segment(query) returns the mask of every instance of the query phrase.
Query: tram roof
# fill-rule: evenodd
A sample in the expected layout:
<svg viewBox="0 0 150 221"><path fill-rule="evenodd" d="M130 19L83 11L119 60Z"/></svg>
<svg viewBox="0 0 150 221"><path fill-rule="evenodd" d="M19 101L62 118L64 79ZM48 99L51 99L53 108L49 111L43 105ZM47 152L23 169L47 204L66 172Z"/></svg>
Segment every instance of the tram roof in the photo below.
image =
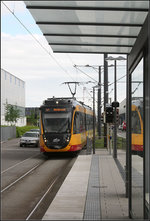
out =
<svg viewBox="0 0 150 221"><path fill-rule="evenodd" d="M63 105L61 104L66 105L72 105L74 106L79 105L87 109L89 109L90 112L92 109L91 107L85 104L83 104L85 103L77 100L76 99L75 97L53 97L51 98L47 98L47 99L43 101L43 106L42 104L40 108L45 106L54 105Z"/></svg>
<svg viewBox="0 0 150 221"><path fill-rule="evenodd" d="M43 34L52 48L53 52L60 53L112 53L126 54L130 53L143 25L148 13L149 7L149 0L139 1L67 1L53 1L25 1L26 6L29 10Z"/></svg>

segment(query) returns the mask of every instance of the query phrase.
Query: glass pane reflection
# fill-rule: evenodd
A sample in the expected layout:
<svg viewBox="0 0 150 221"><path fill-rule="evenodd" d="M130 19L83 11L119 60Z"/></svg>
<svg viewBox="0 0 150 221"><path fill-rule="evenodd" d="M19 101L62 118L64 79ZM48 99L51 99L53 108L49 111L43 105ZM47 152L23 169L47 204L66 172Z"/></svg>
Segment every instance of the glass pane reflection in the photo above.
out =
<svg viewBox="0 0 150 221"><path fill-rule="evenodd" d="M131 141L132 164L132 210L133 218L143 218L143 59L142 59L132 74L131 89L132 87L131 102L131 106L132 104L131 111L131 134L132 132Z"/></svg>

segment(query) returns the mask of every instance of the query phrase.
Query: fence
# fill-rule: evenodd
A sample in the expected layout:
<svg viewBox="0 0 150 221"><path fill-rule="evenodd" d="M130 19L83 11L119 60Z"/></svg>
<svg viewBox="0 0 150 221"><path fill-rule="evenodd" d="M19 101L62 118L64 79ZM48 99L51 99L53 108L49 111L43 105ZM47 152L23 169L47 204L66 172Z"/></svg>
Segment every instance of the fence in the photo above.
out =
<svg viewBox="0 0 150 221"><path fill-rule="evenodd" d="M16 138L16 127L14 126L11 126L7 127L1 127L1 141L5 141L12 138Z"/></svg>

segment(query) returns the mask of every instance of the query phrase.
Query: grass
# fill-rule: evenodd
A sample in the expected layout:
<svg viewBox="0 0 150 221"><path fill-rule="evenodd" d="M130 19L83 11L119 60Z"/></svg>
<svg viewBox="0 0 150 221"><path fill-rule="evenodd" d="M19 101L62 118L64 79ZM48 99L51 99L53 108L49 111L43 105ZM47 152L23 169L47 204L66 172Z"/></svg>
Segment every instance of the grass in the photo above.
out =
<svg viewBox="0 0 150 221"><path fill-rule="evenodd" d="M126 139L121 137L117 137L117 149L125 149L126 147ZM104 137L103 137L100 139L99 140L96 136L95 143L95 148L100 149L104 148Z"/></svg>
<svg viewBox="0 0 150 221"><path fill-rule="evenodd" d="M98 148L96 149L100 148L99 149L104 148L104 138L98 139L97 137L95 140L95 148Z"/></svg>
<svg viewBox="0 0 150 221"><path fill-rule="evenodd" d="M125 149L126 147L126 139L121 137L117 137L117 149Z"/></svg>

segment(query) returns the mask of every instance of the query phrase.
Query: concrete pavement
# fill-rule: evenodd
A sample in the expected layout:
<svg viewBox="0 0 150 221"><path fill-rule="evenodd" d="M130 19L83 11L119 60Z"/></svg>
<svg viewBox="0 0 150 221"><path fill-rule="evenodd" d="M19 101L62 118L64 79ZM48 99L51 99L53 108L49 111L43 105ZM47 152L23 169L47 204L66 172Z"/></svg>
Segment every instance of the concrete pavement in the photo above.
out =
<svg viewBox="0 0 150 221"><path fill-rule="evenodd" d="M55 197L45 214L42 220L99 220L108 219L129 220L128 215L128 200L125 196L125 185L124 181L116 164L112 156L108 152L108 151L103 149L101 150L96 150L96 155L79 155L76 161L65 180Z"/></svg>

